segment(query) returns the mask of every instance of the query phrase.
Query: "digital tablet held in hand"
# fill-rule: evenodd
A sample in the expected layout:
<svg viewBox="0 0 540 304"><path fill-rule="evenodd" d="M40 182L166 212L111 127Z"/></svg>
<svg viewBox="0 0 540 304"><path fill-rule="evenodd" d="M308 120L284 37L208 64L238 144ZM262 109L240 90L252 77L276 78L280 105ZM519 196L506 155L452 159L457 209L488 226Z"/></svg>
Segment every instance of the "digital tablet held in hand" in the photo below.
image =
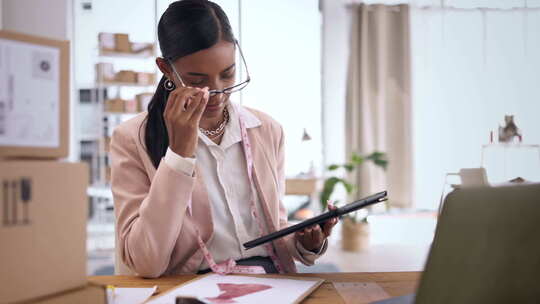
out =
<svg viewBox="0 0 540 304"><path fill-rule="evenodd" d="M292 226L287 227L278 231L269 234L243 244L245 249L250 249L266 243L311 226L318 224L322 226L325 222L335 217L339 217L348 213L353 212L368 206L387 200L387 191L383 191L378 193L356 201L339 208L324 213Z"/></svg>

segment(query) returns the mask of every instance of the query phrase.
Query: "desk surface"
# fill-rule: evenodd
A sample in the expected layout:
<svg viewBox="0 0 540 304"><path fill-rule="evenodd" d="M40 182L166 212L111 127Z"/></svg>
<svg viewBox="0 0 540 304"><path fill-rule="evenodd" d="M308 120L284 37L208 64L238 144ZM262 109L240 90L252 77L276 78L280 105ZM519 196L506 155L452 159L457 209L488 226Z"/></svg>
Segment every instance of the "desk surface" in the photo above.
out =
<svg viewBox="0 0 540 304"><path fill-rule="evenodd" d="M372 282L376 283L381 287L391 296L399 296L412 293L416 288L420 276L420 272L381 272L379 273L335 273L289 274L286 276L315 277L325 279L325 282L302 303L308 304L325 303L344 303L331 282ZM151 287L157 285L160 293L164 292L180 284L196 277L195 275L181 275L152 279L144 279L132 276L90 276L89 280L93 282L104 284L108 284L121 287Z"/></svg>

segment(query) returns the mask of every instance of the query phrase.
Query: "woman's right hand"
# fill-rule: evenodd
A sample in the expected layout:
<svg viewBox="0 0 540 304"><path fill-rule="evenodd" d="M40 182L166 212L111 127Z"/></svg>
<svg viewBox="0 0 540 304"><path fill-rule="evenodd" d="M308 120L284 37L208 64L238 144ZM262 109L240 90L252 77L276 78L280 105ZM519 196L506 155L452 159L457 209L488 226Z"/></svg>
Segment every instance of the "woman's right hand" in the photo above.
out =
<svg viewBox="0 0 540 304"><path fill-rule="evenodd" d="M164 118L167 129L169 140L169 146L172 151L185 158L194 157L198 139L199 122L206 107L209 97L208 88L179 87L170 93L167 102L164 112Z"/></svg>

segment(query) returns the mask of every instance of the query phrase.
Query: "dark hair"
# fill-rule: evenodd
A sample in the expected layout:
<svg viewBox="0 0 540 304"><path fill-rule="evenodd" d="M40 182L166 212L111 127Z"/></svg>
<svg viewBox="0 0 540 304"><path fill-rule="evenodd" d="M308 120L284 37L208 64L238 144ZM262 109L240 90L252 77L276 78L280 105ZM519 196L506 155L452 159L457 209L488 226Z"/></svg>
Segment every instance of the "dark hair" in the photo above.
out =
<svg viewBox="0 0 540 304"><path fill-rule="evenodd" d="M182 0L171 3L162 16L158 24L158 36L159 44L162 55L167 61L172 62L179 58L211 47L221 40L234 42L234 36L228 18L219 5L206 0ZM169 93L163 86L167 76L163 75L159 83L153 97L148 106L148 114L146 118L145 133L145 139L146 150L153 164L157 168L169 145L169 141L167 129L163 116Z"/></svg>

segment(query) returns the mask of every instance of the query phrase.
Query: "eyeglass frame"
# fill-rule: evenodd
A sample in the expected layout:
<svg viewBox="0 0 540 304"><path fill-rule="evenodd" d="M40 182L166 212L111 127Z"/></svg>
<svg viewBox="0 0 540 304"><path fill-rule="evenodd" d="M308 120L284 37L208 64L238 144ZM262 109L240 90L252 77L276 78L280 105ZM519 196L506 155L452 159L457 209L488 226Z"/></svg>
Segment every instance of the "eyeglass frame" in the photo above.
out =
<svg viewBox="0 0 540 304"><path fill-rule="evenodd" d="M237 40L235 38L234 42L238 49L240 54L241 59L245 67L246 71L246 80L238 84L225 88L221 90L208 90L210 97L220 94L231 94L239 91L243 89L247 86L251 80L248 69L243 53ZM172 58L166 58L167 62L168 62L177 78L180 82L183 87L187 87L177 71L171 59ZM234 89L240 87L242 87L235 91Z"/></svg>

